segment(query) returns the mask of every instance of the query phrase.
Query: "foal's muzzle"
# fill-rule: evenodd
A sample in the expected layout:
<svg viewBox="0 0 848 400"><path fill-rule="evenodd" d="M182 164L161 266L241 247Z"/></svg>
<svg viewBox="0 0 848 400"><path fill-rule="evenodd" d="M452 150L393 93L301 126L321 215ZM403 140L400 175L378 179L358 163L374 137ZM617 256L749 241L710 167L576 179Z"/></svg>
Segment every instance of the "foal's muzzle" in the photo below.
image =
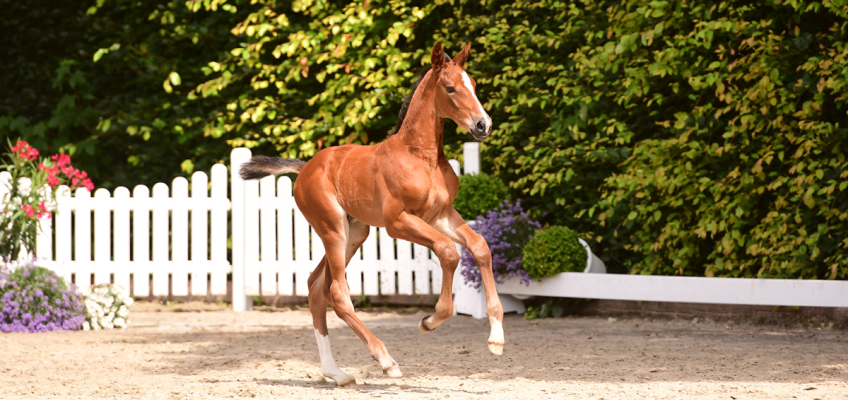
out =
<svg viewBox="0 0 848 400"><path fill-rule="evenodd" d="M487 115L482 117L475 117L473 120L474 126L469 129L469 131L475 139L483 139L489 136L492 130L492 124L491 120Z"/></svg>

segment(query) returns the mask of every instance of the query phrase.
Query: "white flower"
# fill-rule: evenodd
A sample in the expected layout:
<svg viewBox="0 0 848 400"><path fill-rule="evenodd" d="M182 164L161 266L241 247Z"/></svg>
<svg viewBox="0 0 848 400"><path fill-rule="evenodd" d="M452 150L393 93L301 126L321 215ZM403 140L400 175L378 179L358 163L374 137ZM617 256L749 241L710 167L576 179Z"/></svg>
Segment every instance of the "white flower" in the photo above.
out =
<svg viewBox="0 0 848 400"><path fill-rule="evenodd" d="M91 329L90 325L88 321L84 322L83 323L83 330L85 331L89 331Z"/></svg>

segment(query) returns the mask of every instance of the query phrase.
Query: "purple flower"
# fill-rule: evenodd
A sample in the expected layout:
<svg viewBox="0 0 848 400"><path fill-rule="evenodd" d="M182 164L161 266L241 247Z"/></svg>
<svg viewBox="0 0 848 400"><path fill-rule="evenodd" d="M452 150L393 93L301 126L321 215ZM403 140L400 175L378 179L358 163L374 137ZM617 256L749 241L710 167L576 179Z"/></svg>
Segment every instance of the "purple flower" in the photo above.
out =
<svg viewBox="0 0 848 400"><path fill-rule="evenodd" d="M503 283L507 277L519 277L524 285L529 285L531 278L523 268L521 259L523 247L541 226L538 222L530 219L529 214L522 210L519 199L513 206L506 200L499 209L490 211L484 216L478 217L473 227L476 232L483 236L489 245L492 256L492 270L496 282ZM466 282L479 290L482 283L478 269L472 255L465 249L461 256L462 263L461 272Z"/></svg>
<svg viewBox="0 0 848 400"><path fill-rule="evenodd" d="M64 289L68 286L52 271L35 265L35 260L30 260L27 265L16 265L12 263L0 263L0 270L0 292L0 332L45 332L55 330L80 330L84 319L84 303L72 284L70 289Z"/></svg>

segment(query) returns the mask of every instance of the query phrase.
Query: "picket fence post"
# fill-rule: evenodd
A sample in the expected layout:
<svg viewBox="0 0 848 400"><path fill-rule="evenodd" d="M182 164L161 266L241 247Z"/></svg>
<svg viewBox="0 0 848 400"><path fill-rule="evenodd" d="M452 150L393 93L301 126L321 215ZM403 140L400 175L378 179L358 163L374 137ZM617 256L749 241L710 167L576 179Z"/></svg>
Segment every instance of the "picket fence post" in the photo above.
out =
<svg viewBox="0 0 848 400"><path fill-rule="evenodd" d="M231 176L232 230L233 239L232 244L232 298L233 310L237 312L252 310L252 300L248 301L245 290L246 249L245 200L245 181L237 174L241 166L251 158L251 151L246 148L236 148L231 151Z"/></svg>

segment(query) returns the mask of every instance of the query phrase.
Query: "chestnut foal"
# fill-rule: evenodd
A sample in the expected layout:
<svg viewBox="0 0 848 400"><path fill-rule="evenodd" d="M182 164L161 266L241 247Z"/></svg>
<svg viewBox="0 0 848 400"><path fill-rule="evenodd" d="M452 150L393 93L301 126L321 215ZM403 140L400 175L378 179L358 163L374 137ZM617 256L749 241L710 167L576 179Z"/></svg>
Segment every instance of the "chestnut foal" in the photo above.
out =
<svg viewBox="0 0 848 400"><path fill-rule="evenodd" d="M446 118L450 118L480 140L491 134L492 122L475 95L475 83L462 68L470 53L470 42L452 59L445 54L440 44L436 44L431 53L432 67L420 81L413 95L400 129L381 143L372 146L348 145L325 148L308 163L298 160L256 156L242 166L240 173L244 179L255 179L274 174L300 172L293 191L298 207L323 242L327 253L309 277L309 305L319 349L323 374L342 386L356 383L353 377L340 370L331 352L326 321L327 301L339 317L346 322L365 344L373 358L381 364L384 374L393 377L401 376L399 366L389 354L385 346L355 315L345 277L346 265L369 234L369 226L384 227L389 236L426 246L438 257L443 273L441 292L433 314L426 317L418 324L421 333L432 331L453 314L452 281L459 259L454 242L470 250L481 273L491 330L488 342L489 351L499 356L503 351L503 310L495 288L488 245L480 235L472 231L452 205L458 190L458 179L443 152L443 131Z"/></svg>

